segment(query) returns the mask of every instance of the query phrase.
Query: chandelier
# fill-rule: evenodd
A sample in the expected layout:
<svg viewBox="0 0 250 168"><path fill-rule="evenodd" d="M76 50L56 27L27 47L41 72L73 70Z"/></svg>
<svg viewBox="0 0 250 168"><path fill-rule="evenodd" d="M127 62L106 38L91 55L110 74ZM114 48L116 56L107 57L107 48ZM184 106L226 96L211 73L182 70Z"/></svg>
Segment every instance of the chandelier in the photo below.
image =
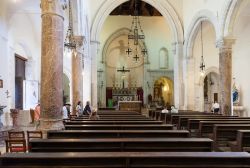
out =
<svg viewBox="0 0 250 168"><path fill-rule="evenodd" d="M68 18L69 20L68 29L67 31L65 40L64 45L65 49L68 49L68 51L74 51L76 48L76 42L74 38L73 27L73 25L72 20L73 22L72 16L71 1L72 0L68 0L69 12L69 18Z"/></svg>
<svg viewBox="0 0 250 168"><path fill-rule="evenodd" d="M130 41L133 41L134 49L135 50L133 54L134 54L133 58L136 62L140 59L138 50L139 40L141 40L143 44L142 47L145 47L145 41L144 43L145 37L145 36L141 26L140 21L137 5L137 0L135 0L134 3L134 12L131 27L129 31L128 38L128 50L127 48L126 53L127 53L129 57L133 51L130 45ZM142 48L144 49L141 49L141 53L144 57L147 53L147 52L146 48Z"/></svg>
<svg viewBox="0 0 250 168"><path fill-rule="evenodd" d="M203 35L202 30L202 20L201 22L201 59L200 68L200 72L201 76L204 76L205 74L205 64L203 54L203 37L202 33Z"/></svg>

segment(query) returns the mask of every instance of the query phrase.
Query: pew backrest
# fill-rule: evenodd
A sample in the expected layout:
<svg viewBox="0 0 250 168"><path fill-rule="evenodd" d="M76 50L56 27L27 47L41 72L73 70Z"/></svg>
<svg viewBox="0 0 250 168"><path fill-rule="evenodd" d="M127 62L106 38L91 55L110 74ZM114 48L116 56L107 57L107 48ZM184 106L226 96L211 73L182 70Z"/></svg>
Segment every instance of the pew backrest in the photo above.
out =
<svg viewBox="0 0 250 168"><path fill-rule="evenodd" d="M94 138L90 139L90 138L84 139L46 139L34 140L30 141L30 152L90 152L116 152L120 151L125 152L154 152L158 151L164 152L169 151L197 152L201 152L212 151L212 140L207 138L110 138L98 139Z"/></svg>
<svg viewBox="0 0 250 168"><path fill-rule="evenodd" d="M250 124L250 121L228 121L222 120L224 121L200 121L199 124L199 136L202 137L207 135L205 134L209 134L213 133L213 129L215 124L222 124L226 125L237 124Z"/></svg>
<svg viewBox="0 0 250 168"><path fill-rule="evenodd" d="M180 137L185 138L189 137L189 131L185 130L51 130L47 132L47 137L48 139L69 138L77 138L75 139L82 138L144 138L155 137L161 138Z"/></svg>
<svg viewBox="0 0 250 168"><path fill-rule="evenodd" d="M104 124L102 125L65 125L65 129L68 130L171 130L173 129L173 125L168 124L160 125L127 125L110 125Z"/></svg>
<svg viewBox="0 0 250 168"><path fill-rule="evenodd" d="M77 153L73 152L69 153L37 153L3 154L0 158L0 167L9 168L21 168L25 167L34 168L40 167L47 168L55 167L59 168L72 167L85 168L83 167L94 168L98 167L101 168L114 167L118 168L125 167L129 168L132 167L151 167L158 168L162 167L181 168L202 167L231 168L235 168L250 167L250 155L245 152L85 152Z"/></svg>

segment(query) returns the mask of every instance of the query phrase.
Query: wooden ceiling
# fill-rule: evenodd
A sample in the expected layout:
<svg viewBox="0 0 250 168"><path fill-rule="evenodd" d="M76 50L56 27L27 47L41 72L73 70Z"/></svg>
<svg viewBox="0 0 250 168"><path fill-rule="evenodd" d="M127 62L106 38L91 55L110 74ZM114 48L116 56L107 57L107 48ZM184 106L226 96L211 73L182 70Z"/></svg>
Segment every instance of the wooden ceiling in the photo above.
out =
<svg viewBox="0 0 250 168"><path fill-rule="evenodd" d="M143 1L137 0L136 0L130 0L126 2L115 8L110 14L111 15L134 15L134 5L135 1L137 2L137 7L139 16L162 16L160 12L156 9L150 5Z"/></svg>

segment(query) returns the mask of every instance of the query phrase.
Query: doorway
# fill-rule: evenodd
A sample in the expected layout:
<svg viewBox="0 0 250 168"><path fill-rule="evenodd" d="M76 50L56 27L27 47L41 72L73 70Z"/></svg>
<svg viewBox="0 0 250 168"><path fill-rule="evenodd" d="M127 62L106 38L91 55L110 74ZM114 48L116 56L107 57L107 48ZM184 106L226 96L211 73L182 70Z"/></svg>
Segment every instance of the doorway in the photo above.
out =
<svg viewBox="0 0 250 168"><path fill-rule="evenodd" d="M219 76L218 74L214 72L209 72L204 79L204 111L211 111L212 105L216 100L218 102L219 97L218 92L219 94Z"/></svg>
<svg viewBox="0 0 250 168"><path fill-rule="evenodd" d="M158 105L163 106L167 106L169 107L174 104L174 100L173 96L174 92L173 87L173 81L170 79L166 77L161 77L155 81L154 84L154 90L153 101L157 103Z"/></svg>
<svg viewBox="0 0 250 168"><path fill-rule="evenodd" d="M25 79L25 64L27 60L27 59L17 54L15 54L15 108L18 109L23 109L23 82Z"/></svg>

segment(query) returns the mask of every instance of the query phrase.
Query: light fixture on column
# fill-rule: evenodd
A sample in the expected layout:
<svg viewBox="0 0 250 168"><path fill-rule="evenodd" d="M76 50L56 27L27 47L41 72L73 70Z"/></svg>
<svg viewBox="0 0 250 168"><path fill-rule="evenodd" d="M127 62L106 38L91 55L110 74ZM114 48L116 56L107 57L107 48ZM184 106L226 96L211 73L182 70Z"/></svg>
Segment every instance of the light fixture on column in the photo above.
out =
<svg viewBox="0 0 250 168"><path fill-rule="evenodd" d="M76 50L76 42L74 38L73 27L72 9L71 8L71 0L68 0L69 14L69 19L68 17L69 21L68 28L64 44L65 49L69 49L67 50L73 52Z"/></svg>
<svg viewBox="0 0 250 168"><path fill-rule="evenodd" d="M202 25L202 20L201 22L201 59L200 68L200 72L201 76L204 76L205 74L205 64L203 54L203 40Z"/></svg>
<svg viewBox="0 0 250 168"><path fill-rule="evenodd" d="M130 30L128 36L128 50L127 48L126 53L127 53L129 57L132 52L134 54L133 58L136 62L140 59L140 55L138 51L139 40L142 40L143 44L142 47L145 47L145 41L144 43L145 37L145 36L141 26L140 21L137 5L137 0L134 0L134 9L133 18ZM141 49L141 53L144 57L147 53L147 52L146 48L142 48L144 49ZM133 40L134 49L134 53L133 50L131 48L130 44L130 40Z"/></svg>

